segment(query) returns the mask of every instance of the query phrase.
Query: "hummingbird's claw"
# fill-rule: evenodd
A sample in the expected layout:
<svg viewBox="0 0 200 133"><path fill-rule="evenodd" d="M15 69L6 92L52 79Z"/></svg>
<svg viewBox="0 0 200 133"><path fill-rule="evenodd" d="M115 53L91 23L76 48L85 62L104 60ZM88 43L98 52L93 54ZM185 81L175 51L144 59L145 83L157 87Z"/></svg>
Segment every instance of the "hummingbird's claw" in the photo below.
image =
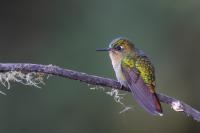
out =
<svg viewBox="0 0 200 133"><path fill-rule="evenodd" d="M121 83L120 88L122 91L124 87Z"/></svg>

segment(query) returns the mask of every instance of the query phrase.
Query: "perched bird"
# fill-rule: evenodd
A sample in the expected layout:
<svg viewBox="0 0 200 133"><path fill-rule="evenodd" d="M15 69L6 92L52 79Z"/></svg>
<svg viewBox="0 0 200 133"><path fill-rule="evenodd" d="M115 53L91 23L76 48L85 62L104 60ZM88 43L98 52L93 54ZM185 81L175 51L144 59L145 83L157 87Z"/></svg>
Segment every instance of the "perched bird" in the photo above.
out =
<svg viewBox="0 0 200 133"><path fill-rule="evenodd" d="M154 68L148 57L142 51L137 49L132 42L125 38L119 38L115 39L110 43L108 48L104 49L99 49L96 51L108 51L112 64L114 70L118 81L119 81L121 85L130 88L131 91L137 102L148 112L154 115L158 115L162 116L162 108L159 100L157 95L155 91L155 85L156 87Z"/></svg>

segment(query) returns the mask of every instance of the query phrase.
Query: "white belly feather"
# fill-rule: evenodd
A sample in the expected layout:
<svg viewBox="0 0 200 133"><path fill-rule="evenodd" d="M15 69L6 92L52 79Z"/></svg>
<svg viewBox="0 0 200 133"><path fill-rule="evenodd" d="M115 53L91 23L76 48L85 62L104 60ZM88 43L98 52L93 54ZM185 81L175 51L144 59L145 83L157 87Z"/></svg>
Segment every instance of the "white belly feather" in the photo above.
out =
<svg viewBox="0 0 200 133"><path fill-rule="evenodd" d="M113 55L110 55L110 56L112 63L113 69L114 69L117 80L121 83L121 85L127 86L126 80L122 72L121 65L121 60L113 59L114 58Z"/></svg>

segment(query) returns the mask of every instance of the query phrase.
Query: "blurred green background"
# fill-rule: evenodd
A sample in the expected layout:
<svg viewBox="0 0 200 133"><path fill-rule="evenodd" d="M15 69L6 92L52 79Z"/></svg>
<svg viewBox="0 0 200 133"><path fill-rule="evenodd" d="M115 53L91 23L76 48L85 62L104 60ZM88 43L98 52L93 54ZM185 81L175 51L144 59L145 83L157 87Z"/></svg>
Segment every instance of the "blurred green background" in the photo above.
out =
<svg viewBox="0 0 200 133"><path fill-rule="evenodd" d="M156 69L157 85L157 91L158 91L182 100L200 110L200 89L199 85L200 65L200 1L196 0L123 0L58 0L54 1L44 0L21 0L17 1L0 1L0 56L1 62L21 62L47 64L51 64L88 73L106 77L115 78L107 53L97 53L94 49L106 47L111 40L117 37L122 36L126 37L133 41L137 47L141 49L150 56L153 63ZM200 132L200 128L199 123L185 116L181 113L176 113L167 105L163 105L165 115L162 117L153 117L148 114L136 104L130 94L124 96L124 104L133 106L133 109L121 114L122 106L114 101L113 98L107 95L103 91L99 90L92 91L86 84L71 80L57 77L51 77L41 89L25 86L13 82L10 90L6 90L1 84L0 89L8 94L6 96L0 95L0 133L7 133L71 133L131 133L135 132L144 133L150 132L157 133L167 133L172 132L179 133Z"/></svg>

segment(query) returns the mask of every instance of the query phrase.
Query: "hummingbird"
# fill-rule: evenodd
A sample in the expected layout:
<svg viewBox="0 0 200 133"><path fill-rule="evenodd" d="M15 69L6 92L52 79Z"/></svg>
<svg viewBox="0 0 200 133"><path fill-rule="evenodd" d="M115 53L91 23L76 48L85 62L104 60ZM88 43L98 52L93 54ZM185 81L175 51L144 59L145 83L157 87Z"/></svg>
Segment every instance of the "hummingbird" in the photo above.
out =
<svg viewBox="0 0 200 133"><path fill-rule="evenodd" d="M142 50L137 49L133 43L129 40L126 38L120 37L115 39L110 43L108 48L102 49L98 49L95 51L108 51L115 74L117 79L120 83L122 87L124 86L129 88L131 91L134 97L140 106L141 106L148 112L153 115L158 115L162 116L162 108L158 97L155 91L156 86L155 77L155 72L154 67L150 60L145 54Z"/></svg>

